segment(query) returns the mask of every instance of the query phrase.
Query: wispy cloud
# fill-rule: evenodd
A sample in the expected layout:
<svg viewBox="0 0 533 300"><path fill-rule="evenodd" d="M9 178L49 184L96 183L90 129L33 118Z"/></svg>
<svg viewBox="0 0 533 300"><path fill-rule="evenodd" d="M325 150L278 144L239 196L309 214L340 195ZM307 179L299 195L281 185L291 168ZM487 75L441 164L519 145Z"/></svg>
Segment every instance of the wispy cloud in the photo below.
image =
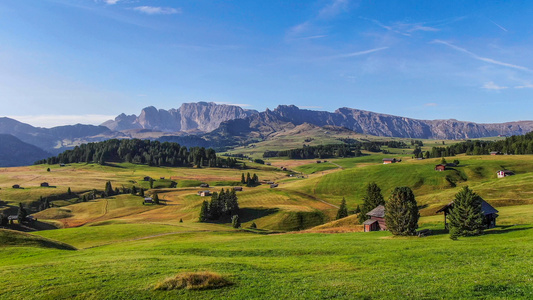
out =
<svg viewBox="0 0 533 300"><path fill-rule="evenodd" d="M341 54L329 57L329 58L333 59L342 58L346 58L364 55L370 54L376 52L385 50L389 48L390 47L380 47L378 48L370 49L362 51L360 51L349 53Z"/></svg>
<svg viewBox="0 0 533 300"><path fill-rule="evenodd" d="M463 48L457 46L445 41L439 40L433 40L432 43L441 44L445 45L457 51L467 54L473 58L477 60L483 61L488 63L502 66L519 70L531 72L531 70L526 67L512 64L503 62L489 58L483 57L469 51Z"/></svg>
<svg viewBox="0 0 533 300"><path fill-rule="evenodd" d="M498 24L492 20L488 18L487 18L489 21L498 27L502 30L506 32L508 32L508 30L502 26Z"/></svg>
<svg viewBox="0 0 533 300"><path fill-rule="evenodd" d="M116 118L112 115L85 114L87 115L27 115L7 116L10 118L39 127L44 127L48 128L57 126L79 124L77 123L85 124L98 125L108 120Z"/></svg>
<svg viewBox="0 0 533 300"><path fill-rule="evenodd" d="M522 89L533 88L533 84L529 83L525 83L525 84L518 86L513 87L517 89Z"/></svg>
<svg viewBox="0 0 533 300"><path fill-rule="evenodd" d="M436 103L427 103L425 104L424 105L424 106L429 107L435 107L439 105Z"/></svg>
<svg viewBox="0 0 533 300"><path fill-rule="evenodd" d="M119 2L121 0L101 0L105 3L111 5L113 5Z"/></svg>
<svg viewBox="0 0 533 300"><path fill-rule="evenodd" d="M332 2L321 9L318 13L318 18L331 18L336 16L340 14L341 13L348 11L349 6L350 2L349 0L333 0Z"/></svg>
<svg viewBox="0 0 533 300"><path fill-rule="evenodd" d="M295 40L314 39L326 37L324 33L328 31L324 23L350 10L351 2L350 0L331 0L328 4L319 9L311 18L292 27L287 30L286 37L289 40Z"/></svg>
<svg viewBox="0 0 533 300"><path fill-rule="evenodd" d="M161 14L165 15L174 14L178 14L182 12L182 10L178 8L164 7L144 6L139 6L137 7L131 8L136 11L150 15L161 15Z"/></svg>
<svg viewBox="0 0 533 300"><path fill-rule="evenodd" d="M482 86L483 89L494 90L501 90L509 88L505 86L500 86L491 81L486 83Z"/></svg>
<svg viewBox="0 0 533 300"><path fill-rule="evenodd" d="M428 26L424 23L410 23L396 22L390 25L387 25L375 19L366 18L364 17L360 17L361 19L369 21L382 28L388 31L396 33L402 35L407 36L411 36L413 32L420 31L429 32L433 32L440 31L440 29L433 27Z"/></svg>

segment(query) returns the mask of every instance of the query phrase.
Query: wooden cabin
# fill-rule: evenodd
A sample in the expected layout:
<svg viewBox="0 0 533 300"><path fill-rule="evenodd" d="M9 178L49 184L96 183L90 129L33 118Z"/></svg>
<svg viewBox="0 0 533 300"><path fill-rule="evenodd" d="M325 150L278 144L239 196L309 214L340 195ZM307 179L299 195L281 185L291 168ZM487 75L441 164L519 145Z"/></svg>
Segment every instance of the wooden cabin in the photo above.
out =
<svg viewBox="0 0 533 300"><path fill-rule="evenodd" d="M366 214L366 215L370 217L371 218L367 220L363 223L364 227L364 232L377 231L387 230L387 228L385 220L385 207L382 205L380 205L375 208Z"/></svg>
<svg viewBox="0 0 533 300"><path fill-rule="evenodd" d="M383 164L388 164L395 163L398 161L394 158L384 158L383 160Z"/></svg>
<svg viewBox="0 0 533 300"><path fill-rule="evenodd" d="M204 191L200 191L199 190L198 195L202 197L208 196L211 196L211 192L209 190L205 190Z"/></svg>
<svg viewBox="0 0 533 300"><path fill-rule="evenodd" d="M45 182L44 182L39 185L42 187L49 187L49 183Z"/></svg>
<svg viewBox="0 0 533 300"><path fill-rule="evenodd" d="M243 191L243 187L241 186L236 186L232 188L234 189L232 190L237 191Z"/></svg>
<svg viewBox="0 0 533 300"><path fill-rule="evenodd" d="M481 199L482 203L482 212L484 216L484 218L483 223L486 229L493 228L496 226L496 219L498 216L498 211L487 202L485 200ZM447 219L447 215L453 208L453 201L436 211L437 214L441 212L444 212L444 221L445 229L448 229Z"/></svg>
<svg viewBox="0 0 533 300"><path fill-rule="evenodd" d="M270 188L274 188L278 187L278 184L272 184L271 183Z"/></svg>
<svg viewBox="0 0 533 300"><path fill-rule="evenodd" d="M439 164L437 165L436 165L434 169L436 170L434 171L442 171L446 170L446 165L444 164Z"/></svg>
<svg viewBox="0 0 533 300"><path fill-rule="evenodd" d="M144 204L152 204L154 203L153 198L149 197L145 197L147 198L144 198Z"/></svg>
<svg viewBox="0 0 533 300"><path fill-rule="evenodd" d="M11 187L14 189L19 189L20 187L20 185L16 184Z"/></svg>
<svg viewBox="0 0 533 300"><path fill-rule="evenodd" d="M200 184L200 187L203 188L208 188L209 186L209 184L205 183Z"/></svg>
<svg viewBox="0 0 533 300"><path fill-rule="evenodd" d="M508 176L515 175L514 172L507 170L499 170L497 173L497 178L503 178Z"/></svg>
<svg viewBox="0 0 533 300"><path fill-rule="evenodd" d="M490 152L490 155L503 155L503 153L499 151L494 151Z"/></svg>

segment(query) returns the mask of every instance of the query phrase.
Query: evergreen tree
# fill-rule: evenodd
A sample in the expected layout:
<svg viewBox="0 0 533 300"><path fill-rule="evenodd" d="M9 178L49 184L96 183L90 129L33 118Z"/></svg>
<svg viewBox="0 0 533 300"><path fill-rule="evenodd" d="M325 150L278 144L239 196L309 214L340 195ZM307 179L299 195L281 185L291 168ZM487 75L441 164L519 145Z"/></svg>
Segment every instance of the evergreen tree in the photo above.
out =
<svg viewBox="0 0 533 300"><path fill-rule="evenodd" d="M104 192L105 196L112 196L114 194L114 190L113 189L110 181L107 181L106 183Z"/></svg>
<svg viewBox="0 0 533 300"><path fill-rule="evenodd" d="M8 224L8 217L2 213L0 213L0 226L7 226Z"/></svg>
<svg viewBox="0 0 533 300"><path fill-rule="evenodd" d="M212 195L211 200L209 203L209 207L208 211L209 213L208 215L209 219L216 220L220 217L219 204L219 198L218 193L214 192Z"/></svg>
<svg viewBox="0 0 533 300"><path fill-rule="evenodd" d="M120 191L118 187L116 187L114 191L115 195L119 195L120 193Z"/></svg>
<svg viewBox="0 0 533 300"><path fill-rule="evenodd" d="M158 193L154 193L153 198L154 203L158 205L160 204L160 199L159 201Z"/></svg>
<svg viewBox="0 0 533 300"><path fill-rule="evenodd" d="M199 222L206 222L209 216L209 206L208 202L204 200L202 204L200 213L199 218ZM182 222L181 218L180 221L181 222Z"/></svg>
<svg viewBox="0 0 533 300"><path fill-rule="evenodd" d="M140 191L140 195L141 197L145 197L144 188L141 188Z"/></svg>
<svg viewBox="0 0 533 300"><path fill-rule="evenodd" d="M240 219L239 221L239 216L237 215L233 215L232 218L232 224L233 228L240 228L241 226Z"/></svg>
<svg viewBox="0 0 533 300"><path fill-rule="evenodd" d="M136 186L133 186L131 190L131 194L134 195L138 194L137 193L137 189Z"/></svg>
<svg viewBox="0 0 533 300"><path fill-rule="evenodd" d="M249 171L246 176L246 184L248 187L251 186L251 177Z"/></svg>
<svg viewBox="0 0 533 300"><path fill-rule="evenodd" d="M368 216L366 214L375 208L380 205L384 205L385 203L384 199L381 193L381 190L378 185L374 182L367 184L366 190L366 194L363 198L363 203L360 208L360 212L358 217L360 224L367 220Z"/></svg>
<svg viewBox="0 0 533 300"><path fill-rule="evenodd" d="M151 189L153 189L154 181L151 177L149 180L150 188Z"/></svg>
<svg viewBox="0 0 533 300"><path fill-rule="evenodd" d="M443 157L442 156L440 163L441 164L446 165L447 163L446 159Z"/></svg>
<svg viewBox="0 0 533 300"><path fill-rule="evenodd" d="M455 195L453 206L447 215L450 234L450 238L455 239L460 236L470 236L482 234L484 229L483 224L482 201L481 197L475 193L466 186Z"/></svg>
<svg viewBox="0 0 533 300"><path fill-rule="evenodd" d="M241 183L244 184L246 183L245 177L243 172L242 174L241 172Z"/></svg>
<svg viewBox="0 0 533 300"><path fill-rule="evenodd" d="M417 203L414 195L412 191L409 187L396 187L385 205L385 219L388 230L395 235L414 235L418 226L419 213Z"/></svg>
<svg viewBox="0 0 533 300"><path fill-rule="evenodd" d="M228 215L236 215L239 213L239 209L238 200L235 190L230 191L232 192L226 192L226 197L225 210Z"/></svg>
<svg viewBox="0 0 533 300"><path fill-rule="evenodd" d="M17 215L19 224L25 221L27 214L28 216L26 209L24 208L22 203L19 203L18 215L17 213Z"/></svg>
<svg viewBox="0 0 533 300"><path fill-rule="evenodd" d="M259 182L259 180L258 176L254 173L252 177L252 184L251 182L250 186L257 186Z"/></svg>
<svg viewBox="0 0 533 300"><path fill-rule="evenodd" d="M183 219L181 218L180 217L179 223L183 223ZM208 201L203 201L206 202Z"/></svg>
<svg viewBox="0 0 533 300"><path fill-rule="evenodd" d="M251 229L257 229L257 226L255 222L253 222L250 226Z"/></svg>
<svg viewBox="0 0 533 300"><path fill-rule="evenodd" d="M72 188L68 187L67 194L70 196L72 194L71 189Z"/></svg>
<svg viewBox="0 0 533 300"><path fill-rule="evenodd" d="M341 204L337 213L336 219L338 220L344 218L348 216L348 212L346 204L345 198L343 197Z"/></svg>

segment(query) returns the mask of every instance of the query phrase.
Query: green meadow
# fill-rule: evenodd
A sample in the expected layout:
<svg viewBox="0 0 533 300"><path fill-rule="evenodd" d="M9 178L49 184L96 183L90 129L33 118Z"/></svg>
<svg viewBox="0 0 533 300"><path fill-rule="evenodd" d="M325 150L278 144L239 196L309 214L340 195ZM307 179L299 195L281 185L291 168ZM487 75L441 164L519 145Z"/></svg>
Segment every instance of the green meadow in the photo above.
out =
<svg viewBox="0 0 533 300"><path fill-rule="evenodd" d="M216 222L203 223L197 222L201 203L208 198L197 196L200 183L209 183L211 191L230 189L239 184L243 170L216 168L162 168L125 164L102 166L90 164L74 164L63 167L52 166L49 173L44 165L0 169L0 198L4 209L13 211L19 202L26 204L34 202L41 196L50 198L55 206L34 214L41 224L61 228L25 233L0 229L0 299L218 299L222 298L251 299L315 299L332 298L355 299L438 299L442 298L531 299L533 295L533 156L459 156L447 159L460 161L459 165L439 173L433 169L440 159L416 160L407 155L372 155L353 158L333 159L318 165L315 160L271 160L272 167L250 163L246 172L256 173L261 180L278 182L276 189L267 184L245 188L238 195L242 229L233 229L227 216ZM350 212L361 202L366 184L374 181L380 186L386 199L395 186L408 186L413 189L421 211L420 229L431 229L433 234L427 237L394 237L388 232L363 233L354 216L333 223L340 201L346 198ZM484 235L452 241L443 229L443 214L434 214L438 208L452 200L455 193L466 184L499 210L498 227L487 231ZM230 286L209 290L154 290L155 285L182 272L216 272L231 282ZM77 197L96 189L101 192L109 179L114 187L144 187L146 195L158 194L163 205L144 205L141 196L125 194L81 202ZM498 179L495 173L501 169L511 169L516 175ZM382 165L383 157L402 158L401 163ZM281 165L306 176L291 176L291 171L280 171ZM154 178L154 189L150 188L145 176ZM40 182L50 182L51 188L40 188ZM24 189L12 189L12 184L20 184ZM258 229L248 228L254 222ZM70 186L72 194L66 195Z"/></svg>

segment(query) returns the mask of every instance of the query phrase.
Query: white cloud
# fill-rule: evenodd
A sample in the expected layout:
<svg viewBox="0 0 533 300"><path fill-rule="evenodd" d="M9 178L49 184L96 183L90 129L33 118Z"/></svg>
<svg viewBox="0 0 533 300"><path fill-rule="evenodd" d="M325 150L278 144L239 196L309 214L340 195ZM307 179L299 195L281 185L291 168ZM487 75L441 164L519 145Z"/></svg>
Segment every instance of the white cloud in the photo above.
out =
<svg viewBox="0 0 533 300"><path fill-rule="evenodd" d="M77 123L84 124L99 125L108 120L113 119L117 116L111 115L107 115L87 114L85 115L28 115L8 116L8 117L19 121L25 123L38 127L44 127L48 128L57 126L79 124Z"/></svg>
<svg viewBox="0 0 533 300"><path fill-rule="evenodd" d="M533 84L529 83L519 86L515 86L514 88L519 89L529 88L533 88Z"/></svg>
<svg viewBox="0 0 533 300"><path fill-rule="evenodd" d="M509 88L505 86L500 86L491 81L486 83L485 83L482 88L484 89L493 90L499 90L505 89Z"/></svg>
<svg viewBox="0 0 533 300"><path fill-rule="evenodd" d="M433 43L442 44L460 52L466 53L475 59L489 63L502 66L520 70L525 71L531 72L531 70L526 67L512 64L499 61L493 59L480 56L465 49L454 45L448 42L440 40L435 40L431 42Z"/></svg>
<svg viewBox="0 0 533 300"><path fill-rule="evenodd" d="M380 51L388 49L390 47L379 47L381 48L376 48L367 50L349 53L337 55L331 57L329 57L334 59L339 58L347 58L352 57L369 54Z"/></svg>
<svg viewBox="0 0 533 300"><path fill-rule="evenodd" d="M348 6L350 2L349 0L333 0L330 4L324 7L320 10L318 14L318 18L329 18L334 17L343 12L345 12L348 10Z"/></svg>
<svg viewBox="0 0 533 300"><path fill-rule="evenodd" d="M139 7L134 7L133 10L150 15L163 14L178 14L182 12L182 10L178 8L164 7L144 6L137 6Z"/></svg>
<svg viewBox="0 0 533 300"><path fill-rule="evenodd" d="M119 2L121 0L103 0L106 4L113 5Z"/></svg>
<svg viewBox="0 0 533 300"><path fill-rule="evenodd" d="M418 31L434 32L440 31L440 29L433 27L427 26L423 23L405 23L397 22L391 25L386 25L377 20L368 18L361 17L361 19L367 20L384 29L398 34L411 37L411 33Z"/></svg>

